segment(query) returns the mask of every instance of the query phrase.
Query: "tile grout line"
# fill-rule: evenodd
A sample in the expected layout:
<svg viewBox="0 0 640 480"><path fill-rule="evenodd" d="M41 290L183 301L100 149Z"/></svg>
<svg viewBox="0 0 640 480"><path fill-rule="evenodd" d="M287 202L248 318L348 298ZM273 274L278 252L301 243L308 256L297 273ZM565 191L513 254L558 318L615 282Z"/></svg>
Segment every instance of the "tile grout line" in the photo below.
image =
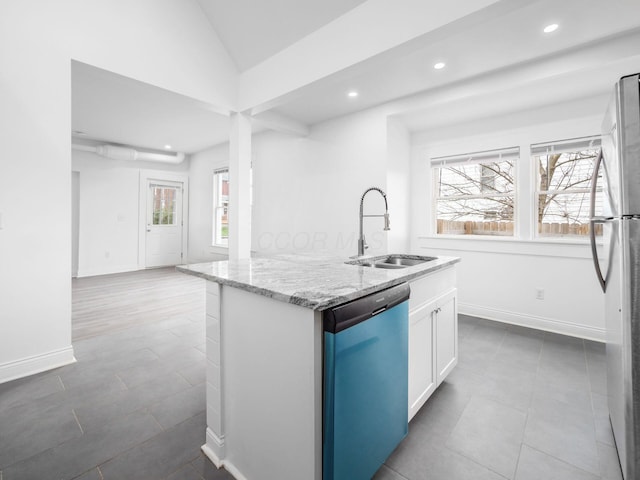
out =
<svg viewBox="0 0 640 480"><path fill-rule="evenodd" d="M112 374L116 377L125 388L125 390L130 390L128 386L126 384L117 373Z"/></svg>
<svg viewBox="0 0 640 480"><path fill-rule="evenodd" d="M405 480L408 480L407 477L406 477L391 467L385 463L382 464L388 469L393 472L400 477ZM1 478L0 480L2 480Z"/></svg>
<svg viewBox="0 0 640 480"><path fill-rule="evenodd" d="M198 480L205 480L204 477L204 472L203 472L202 476L198 470L193 464L199 457L196 457L195 459L189 462L188 461L188 465L193 469L191 470L195 471L197 476L198 476ZM225 467L220 467L223 468Z"/></svg>
<svg viewBox="0 0 640 480"><path fill-rule="evenodd" d="M178 467L175 471L172 472L167 476L163 478L168 478L170 477L181 470L186 466L188 467L198 476L199 480L203 478L191 464L196 459L188 461L187 462L179 466Z"/></svg>
<svg viewBox="0 0 640 480"><path fill-rule="evenodd" d="M76 419L77 424L80 429L82 436L85 433L82 427L76 414L75 409L72 409L72 413L74 417L75 421ZM1 477L0 480L2 480Z"/></svg>
<svg viewBox="0 0 640 480"><path fill-rule="evenodd" d="M597 438L596 423L596 414L593 401L593 390L592 377L590 373L589 361L588 359L587 350L584 339L582 339L582 343L585 365L587 376L589 392L589 397L591 409L591 417L593 421L592 425L593 427L594 438L596 445L596 449L598 456L599 473L602 474L604 466L604 460L601 455L601 448L597 445L603 442L599 442Z"/></svg>
<svg viewBox="0 0 640 480"><path fill-rule="evenodd" d="M192 388L197 386L200 384L194 385L179 371L176 371L172 373L174 373L183 379L189 386L188 388ZM206 371L205 373L205 384L206 382Z"/></svg>
<svg viewBox="0 0 640 480"><path fill-rule="evenodd" d="M57 375L58 380L62 387L63 391L65 391L67 390L66 387L63 382L60 376L61 375ZM0 480L2 480L1 478L0 476Z"/></svg>
<svg viewBox="0 0 640 480"><path fill-rule="evenodd" d="M593 391L592 378L589 365L588 356L586 350L586 346L583 339L582 344L583 342L583 349L585 360L585 364L586 368L587 378L589 385L589 397L591 405L592 414L594 418L594 424L595 422L595 418L596 414L593 399ZM606 366L606 359L605 364ZM595 424L594 427L595 429Z"/></svg>
<svg viewBox="0 0 640 480"><path fill-rule="evenodd" d="M519 464L523 448L525 445L524 436L526 431L526 427L528 422L528 414L527 412L527 417L525 423L525 427L523 431L523 436L522 440L520 444L520 448L518 453L518 457L516 463L515 470L513 474L513 479L517 478L518 474Z"/></svg>
<svg viewBox="0 0 640 480"><path fill-rule="evenodd" d="M160 423L153 414L148 407L144 410L147 410L147 412L155 422L161 429L163 432L167 430L160 424Z"/></svg>
<svg viewBox="0 0 640 480"><path fill-rule="evenodd" d="M529 412L531 408L535 391L536 386L539 376L540 368L540 364L545 344L546 342L544 335L542 338L542 343L538 354L538 358L536 364L536 369L534 383L534 388L531 394L527 411L527 423L529 418ZM526 430L526 424L525 427Z"/></svg>
<svg viewBox="0 0 640 480"><path fill-rule="evenodd" d="M570 468L578 470L580 472L597 477L600 477L604 480L608 480L604 477L600 476L602 475L596 474L591 471L586 470L576 465L556 456L523 442L523 446L527 446L528 448L537 452L541 454L552 458L560 463L570 467ZM595 443L600 443L599 441Z"/></svg>
<svg viewBox="0 0 640 480"><path fill-rule="evenodd" d="M502 478L506 480L511 480L506 477L500 473L489 467L481 463L477 460L469 456L465 453L455 449L449 447L445 445L444 448L454 453L463 457L467 460Z"/></svg>
<svg viewBox="0 0 640 480"><path fill-rule="evenodd" d="M536 385L539 377L540 363L545 343L545 338L543 334L542 338L542 342L538 354L538 358L536 364L536 368L533 388L530 394L527 408L526 417L520 451L518 455L518 461L516 465L516 474L517 474L520 458L522 450L525 445L530 446L526 444L526 435L527 429L529 425L530 419L530 415L534 397Z"/></svg>

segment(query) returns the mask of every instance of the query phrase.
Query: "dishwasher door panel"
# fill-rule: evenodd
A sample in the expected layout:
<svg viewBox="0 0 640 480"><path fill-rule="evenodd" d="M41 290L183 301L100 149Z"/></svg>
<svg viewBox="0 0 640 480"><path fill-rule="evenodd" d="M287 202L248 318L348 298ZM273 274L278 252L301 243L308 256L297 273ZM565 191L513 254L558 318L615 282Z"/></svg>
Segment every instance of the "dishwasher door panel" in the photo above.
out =
<svg viewBox="0 0 640 480"><path fill-rule="evenodd" d="M347 480L370 479L408 432L408 302L405 301L365 321L334 334L325 332L323 480Z"/></svg>

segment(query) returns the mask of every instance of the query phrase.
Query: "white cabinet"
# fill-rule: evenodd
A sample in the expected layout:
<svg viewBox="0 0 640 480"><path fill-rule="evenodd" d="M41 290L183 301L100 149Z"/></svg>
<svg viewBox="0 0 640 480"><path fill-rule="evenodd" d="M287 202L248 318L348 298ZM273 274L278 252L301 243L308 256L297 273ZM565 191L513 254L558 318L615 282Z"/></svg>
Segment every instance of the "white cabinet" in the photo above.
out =
<svg viewBox="0 0 640 480"><path fill-rule="evenodd" d="M435 389L437 384L435 372L436 372L432 351L434 342L433 331L433 315L435 308L434 303L427 303L410 313L409 318L409 377L408 381L409 389L409 419L411 419Z"/></svg>
<svg viewBox="0 0 640 480"><path fill-rule="evenodd" d="M414 416L457 363L458 352L457 311L455 280L455 269L451 267L411 282L411 291L409 321L409 420Z"/></svg>
<svg viewBox="0 0 640 480"><path fill-rule="evenodd" d="M435 333L435 343L434 343L436 363L436 374L437 384L438 386L451 371L457 363L458 355L458 345L456 291L455 289L438 298L435 302L436 307L433 316L433 322Z"/></svg>

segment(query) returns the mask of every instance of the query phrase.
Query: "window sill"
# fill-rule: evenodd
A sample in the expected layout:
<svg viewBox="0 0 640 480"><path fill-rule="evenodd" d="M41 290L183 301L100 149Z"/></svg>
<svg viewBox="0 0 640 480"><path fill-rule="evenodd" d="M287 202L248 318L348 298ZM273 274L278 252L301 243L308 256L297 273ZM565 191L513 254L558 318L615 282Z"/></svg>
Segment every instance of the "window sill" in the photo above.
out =
<svg viewBox="0 0 640 480"><path fill-rule="evenodd" d="M418 237L418 247L424 249L439 249L457 251L468 251L517 255L547 256L571 258L586 258L591 259L591 251L589 239L553 238L519 239L511 237L479 236L467 235L463 236L453 235L423 235ZM598 247L602 246L602 239L597 242Z"/></svg>
<svg viewBox="0 0 640 480"><path fill-rule="evenodd" d="M209 248L209 252L214 254L227 255L228 255L228 246L215 245L211 245Z"/></svg>

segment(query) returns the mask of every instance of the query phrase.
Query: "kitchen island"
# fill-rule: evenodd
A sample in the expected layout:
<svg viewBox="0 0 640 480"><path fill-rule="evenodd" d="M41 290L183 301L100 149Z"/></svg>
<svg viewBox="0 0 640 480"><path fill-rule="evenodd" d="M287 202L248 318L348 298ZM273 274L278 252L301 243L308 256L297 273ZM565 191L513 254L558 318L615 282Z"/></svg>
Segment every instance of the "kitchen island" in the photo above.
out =
<svg viewBox="0 0 640 480"><path fill-rule="evenodd" d="M403 268L377 268L362 265L366 259L348 265L341 259L304 255L280 255L276 257L196 264L177 267L179 271L206 279L207 422L206 443L202 449L217 466L223 466L239 480L298 478L321 480L322 476L322 459L323 311L328 309L408 281L412 292L409 302L409 416L413 415L457 362L457 311L455 299L455 265L460 259L452 257L439 257L427 262Z"/></svg>

